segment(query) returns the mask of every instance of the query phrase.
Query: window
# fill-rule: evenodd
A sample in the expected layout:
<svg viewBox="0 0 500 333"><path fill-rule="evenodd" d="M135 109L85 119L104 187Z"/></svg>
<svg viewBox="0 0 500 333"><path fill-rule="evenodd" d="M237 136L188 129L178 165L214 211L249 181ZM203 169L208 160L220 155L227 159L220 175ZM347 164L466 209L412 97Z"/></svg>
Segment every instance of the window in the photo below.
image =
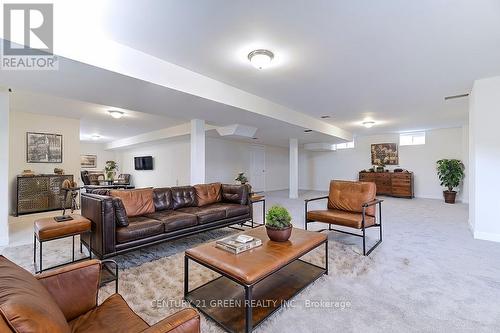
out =
<svg viewBox="0 0 500 333"><path fill-rule="evenodd" d="M421 145L425 144L425 132L417 132L413 133L408 133L400 134L400 146L413 145Z"/></svg>
<svg viewBox="0 0 500 333"><path fill-rule="evenodd" d="M352 141L350 142L342 143L333 145L335 150L347 149L354 148L354 141Z"/></svg>

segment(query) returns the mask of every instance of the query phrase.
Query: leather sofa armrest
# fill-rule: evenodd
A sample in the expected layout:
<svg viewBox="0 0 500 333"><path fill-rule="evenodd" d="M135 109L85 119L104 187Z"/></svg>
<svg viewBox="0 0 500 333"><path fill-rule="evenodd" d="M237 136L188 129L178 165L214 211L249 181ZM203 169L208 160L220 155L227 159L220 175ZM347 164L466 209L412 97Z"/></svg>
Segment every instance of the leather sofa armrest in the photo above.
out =
<svg viewBox="0 0 500 333"><path fill-rule="evenodd" d="M81 196L81 215L92 221L92 251L100 258L108 257L114 253L116 244L115 238L116 234L116 223L114 206L112 197L94 194L82 193ZM88 234L83 234L82 238L88 245L90 242Z"/></svg>
<svg viewBox="0 0 500 333"><path fill-rule="evenodd" d="M200 332L200 316L195 310L191 309L184 309L164 319L152 326L141 332L144 333L198 333Z"/></svg>
<svg viewBox="0 0 500 333"><path fill-rule="evenodd" d="M99 260L91 260L68 265L61 268L34 275L50 293L65 316L68 322L69 321L89 311L97 306L97 299L99 287L101 264Z"/></svg>

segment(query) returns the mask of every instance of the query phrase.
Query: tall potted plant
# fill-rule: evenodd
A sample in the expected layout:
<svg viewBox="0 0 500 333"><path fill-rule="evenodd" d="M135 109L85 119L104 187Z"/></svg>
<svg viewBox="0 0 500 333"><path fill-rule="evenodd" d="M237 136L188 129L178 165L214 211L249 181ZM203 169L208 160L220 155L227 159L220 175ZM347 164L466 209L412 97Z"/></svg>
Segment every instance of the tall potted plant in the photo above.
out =
<svg viewBox="0 0 500 333"><path fill-rule="evenodd" d="M273 241L282 242L286 241L290 238L292 230L291 217L287 209L283 207L278 205L273 205L268 211L266 217L266 230L269 238Z"/></svg>
<svg viewBox="0 0 500 333"><path fill-rule="evenodd" d="M456 195L457 192L454 189L458 187L461 183L464 177L464 171L465 167L463 163L459 160L455 159L442 159L437 161L437 170L438 176L442 186L446 187L448 190L443 191L445 202L451 204L455 203Z"/></svg>
<svg viewBox="0 0 500 333"><path fill-rule="evenodd" d="M107 181L113 181L116 173L116 170L118 170L118 166L116 162L114 161L107 161L105 165L105 176Z"/></svg>

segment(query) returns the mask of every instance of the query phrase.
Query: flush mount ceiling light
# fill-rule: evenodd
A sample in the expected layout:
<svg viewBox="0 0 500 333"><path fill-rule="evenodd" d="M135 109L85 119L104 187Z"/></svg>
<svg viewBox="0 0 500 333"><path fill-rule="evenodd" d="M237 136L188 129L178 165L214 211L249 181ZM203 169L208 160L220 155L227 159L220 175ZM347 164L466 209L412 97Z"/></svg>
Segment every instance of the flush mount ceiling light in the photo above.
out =
<svg viewBox="0 0 500 333"><path fill-rule="evenodd" d="M253 51L248 54L248 58L252 65L256 68L260 70L266 68L270 66L273 59L274 59L274 55L271 51L263 49L259 49Z"/></svg>
<svg viewBox="0 0 500 333"><path fill-rule="evenodd" d="M92 140L98 140L102 137L101 136L97 134L93 134L91 137Z"/></svg>
<svg viewBox="0 0 500 333"><path fill-rule="evenodd" d="M369 128L373 127L375 124L375 122L373 121L364 121L362 124L364 127Z"/></svg>
<svg viewBox="0 0 500 333"><path fill-rule="evenodd" d="M113 118L118 119L122 118L124 116L124 112L116 110L109 110L108 112Z"/></svg>

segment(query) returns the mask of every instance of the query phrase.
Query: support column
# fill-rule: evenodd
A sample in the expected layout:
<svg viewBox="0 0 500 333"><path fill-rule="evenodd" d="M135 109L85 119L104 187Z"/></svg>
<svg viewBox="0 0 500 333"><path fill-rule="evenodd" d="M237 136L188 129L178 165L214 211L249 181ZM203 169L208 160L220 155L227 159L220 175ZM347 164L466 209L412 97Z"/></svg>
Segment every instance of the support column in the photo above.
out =
<svg viewBox="0 0 500 333"><path fill-rule="evenodd" d="M9 228L8 224L9 210L9 183L8 179L9 165L9 117L10 105L9 98L10 98L8 90L4 88L0 88L0 246L6 246L9 242Z"/></svg>
<svg viewBox="0 0 500 333"><path fill-rule="evenodd" d="M298 139L290 138L289 141L289 198L298 198Z"/></svg>
<svg viewBox="0 0 500 333"><path fill-rule="evenodd" d="M198 119L192 119L191 122L190 149L190 179L191 185L205 183L205 121Z"/></svg>

